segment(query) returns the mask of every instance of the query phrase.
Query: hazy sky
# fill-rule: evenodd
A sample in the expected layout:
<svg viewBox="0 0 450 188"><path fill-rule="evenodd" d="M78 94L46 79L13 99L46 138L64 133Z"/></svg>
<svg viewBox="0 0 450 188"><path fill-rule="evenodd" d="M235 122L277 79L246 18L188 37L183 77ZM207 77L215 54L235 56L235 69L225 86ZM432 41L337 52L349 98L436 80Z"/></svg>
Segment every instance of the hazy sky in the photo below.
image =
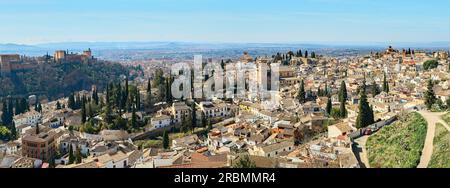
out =
<svg viewBox="0 0 450 188"><path fill-rule="evenodd" d="M94 42L103 41L186 41L209 42L393 42L415 42L450 41L450 1L446 0L266 0L82 0L0 0L0 43L21 43L30 44L52 42L90 41Z"/></svg>

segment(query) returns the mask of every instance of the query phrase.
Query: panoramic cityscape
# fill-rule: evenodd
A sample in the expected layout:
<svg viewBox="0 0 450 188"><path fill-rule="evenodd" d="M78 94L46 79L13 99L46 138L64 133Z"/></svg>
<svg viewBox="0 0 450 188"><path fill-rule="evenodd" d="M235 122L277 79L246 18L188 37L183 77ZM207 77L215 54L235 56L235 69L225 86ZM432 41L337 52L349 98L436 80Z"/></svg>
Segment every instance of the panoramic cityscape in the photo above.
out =
<svg viewBox="0 0 450 188"><path fill-rule="evenodd" d="M0 168L222 168L450 168L450 24L450 13L445 9L450 3L438 6L414 0L407 4L398 1L312 0L268 2L214 1L137 0L129 4L121 0L105 5L97 2L44 0L39 2L21 0L12 2L0 1L0 20L6 28L0 32ZM427 11L427 15L406 15L412 11ZM263 176L261 180L274 181L275 177ZM92 8L84 8L87 2Z"/></svg>

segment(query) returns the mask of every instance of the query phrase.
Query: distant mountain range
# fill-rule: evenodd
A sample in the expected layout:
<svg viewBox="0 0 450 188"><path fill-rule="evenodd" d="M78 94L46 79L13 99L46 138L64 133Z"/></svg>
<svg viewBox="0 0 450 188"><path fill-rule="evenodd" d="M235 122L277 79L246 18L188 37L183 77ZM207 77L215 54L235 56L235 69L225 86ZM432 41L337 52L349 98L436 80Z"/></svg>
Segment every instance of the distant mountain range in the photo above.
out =
<svg viewBox="0 0 450 188"><path fill-rule="evenodd" d="M205 50L219 50L234 49L257 48L304 48L308 49L329 48L361 48L365 49L370 48L376 49L380 48L384 48L390 45L394 46L394 48L431 48L450 49L450 42L409 43L408 42L398 43L351 43L327 43L323 42L297 43L223 43L189 42L63 42L59 43L48 43L32 45L14 44L0 44L0 54L11 53L16 53L30 55L42 55L48 52L51 54L56 50L81 51L90 48L95 51L116 50L194 50L198 49Z"/></svg>

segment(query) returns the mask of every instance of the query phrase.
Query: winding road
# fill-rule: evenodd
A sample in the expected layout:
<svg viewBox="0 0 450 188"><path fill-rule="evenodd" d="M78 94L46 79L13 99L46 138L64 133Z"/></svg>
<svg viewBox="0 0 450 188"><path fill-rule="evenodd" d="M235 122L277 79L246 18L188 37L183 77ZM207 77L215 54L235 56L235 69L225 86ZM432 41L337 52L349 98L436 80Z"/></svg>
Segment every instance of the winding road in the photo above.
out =
<svg viewBox="0 0 450 188"><path fill-rule="evenodd" d="M435 135L436 126L437 122L443 124L446 129L450 132L450 128L445 121L443 121L440 117L447 113L445 112L437 113L425 111L419 111L420 114L424 117L428 124L427 128L427 132L426 136L425 143L420 161L420 162L417 168L427 168L432 156L433 152L433 143Z"/></svg>

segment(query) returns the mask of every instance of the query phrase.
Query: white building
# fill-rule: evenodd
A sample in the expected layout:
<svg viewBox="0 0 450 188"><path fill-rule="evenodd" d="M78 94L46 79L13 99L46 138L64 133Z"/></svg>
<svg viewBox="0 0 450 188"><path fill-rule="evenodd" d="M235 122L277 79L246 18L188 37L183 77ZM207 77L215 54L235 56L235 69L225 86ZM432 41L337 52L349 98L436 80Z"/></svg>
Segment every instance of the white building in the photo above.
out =
<svg viewBox="0 0 450 188"><path fill-rule="evenodd" d="M13 119L16 127L23 125L34 125L41 122L42 117L41 113L33 110L28 112L14 116L14 118Z"/></svg>
<svg viewBox="0 0 450 188"><path fill-rule="evenodd" d="M278 143L264 146L255 146L249 150L250 155L253 155L267 157L275 157L279 156L282 152L289 152L293 150L294 148L294 142L288 141Z"/></svg>
<svg viewBox="0 0 450 188"><path fill-rule="evenodd" d="M171 125L171 117L166 115L161 115L159 116L158 116L151 118L151 123L152 127L156 128L157 129L166 127Z"/></svg>

